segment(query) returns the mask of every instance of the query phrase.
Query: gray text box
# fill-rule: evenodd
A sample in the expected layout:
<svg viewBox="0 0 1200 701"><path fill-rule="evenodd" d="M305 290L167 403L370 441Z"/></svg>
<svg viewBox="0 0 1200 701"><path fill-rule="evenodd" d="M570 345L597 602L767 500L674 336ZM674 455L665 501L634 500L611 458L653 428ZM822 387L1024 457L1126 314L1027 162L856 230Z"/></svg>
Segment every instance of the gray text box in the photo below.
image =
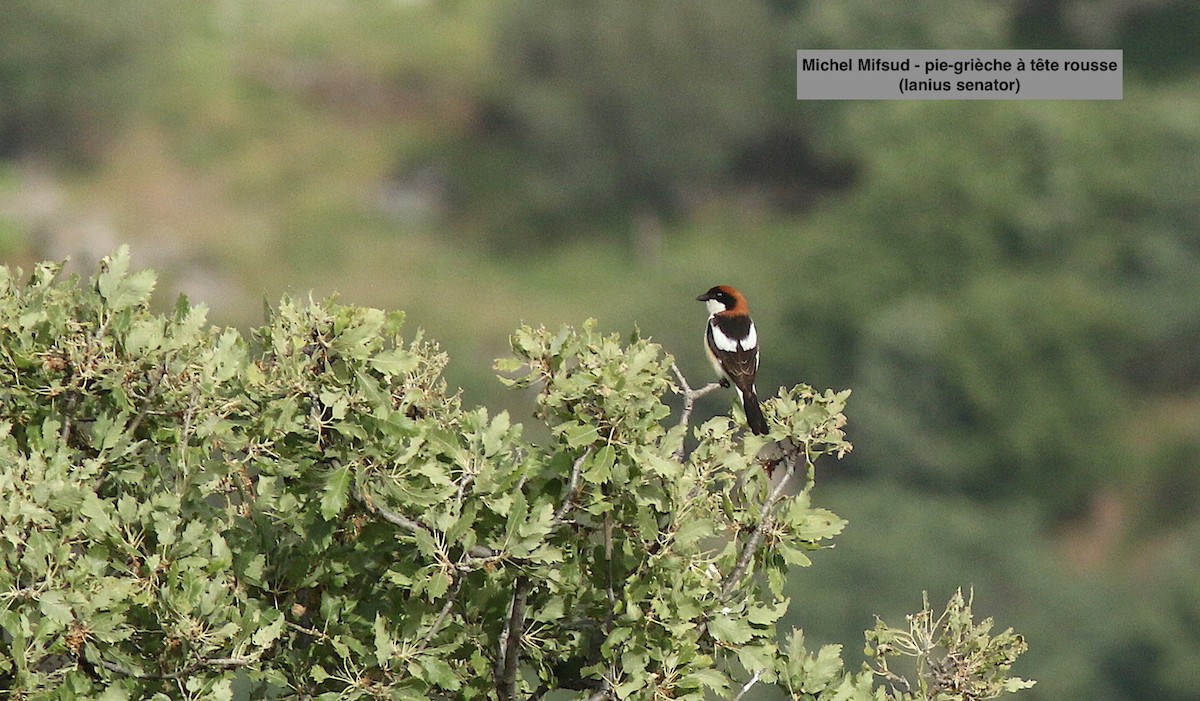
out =
<svg viewBox="0 0 1200 701"><path fill-rule="evenodd" d="M1123 98L1123 50L797 50L797 100L879 100L898 99L937 100L1004 99L1063 100L1119 100Z"/></svg>

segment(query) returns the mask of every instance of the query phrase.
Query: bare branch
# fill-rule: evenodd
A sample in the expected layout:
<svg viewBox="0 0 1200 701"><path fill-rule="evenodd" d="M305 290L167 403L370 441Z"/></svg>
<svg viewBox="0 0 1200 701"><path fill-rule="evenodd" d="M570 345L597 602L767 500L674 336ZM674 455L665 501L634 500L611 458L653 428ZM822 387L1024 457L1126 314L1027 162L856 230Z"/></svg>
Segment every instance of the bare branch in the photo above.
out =
<svg viewBox="0 0 1200 701"><path fill-rule="evenodd" d="M60 430L60 442L65 446L70 439L73 426L74 414L80 396L77 391L71 391L67 399L66 405L63 411L63 423Z"/></svg>
<svg viewBox="0 0 1200 701"><path fill-rule="evenodd" d="M602 688L589 696L587 701L608 701L613 698L611 683L606 678L602 683Z"/></svg>
<svg viewBox="0 0 1200 701"><path fill-rule="evenodd" d="M192 423L195 418L197 410L197 402L201 386L201 382L195 382L189 396L187 407L184 412L183 423L180 434L177 440L179 447L179 471L183 476L183 484L185 488L190 484L190 475L187 468L188 448L192 435ZM180 494L187 490L181 489Z"/></svg>
<svg viewBox="0 0 1200 701"><path fill-rule="evenodd" d="M755 672L753 676L743 685L738 694L734 697L733 701L740 701L745 695L760 679L762 675L762 671L760 670Z"/></svg>
<svg viewBox="0 0 1200 701"><path fill-rule="evenodd" d="M726 578L722 586L722 598L728 596L741 578L745 575L761 543L767 528L773 523L774 519L772 512L776 503L781 499L787 487L791 482L795 473L797 454L793 454L786 462L787 467L784 475L775 486L763 504L760 514L760 520L743 549L742 553L735 567Z"/></svg>
<svg viewBox="0 0 1200 701"><path fill-rule="evenodd" d="M455 602L461 586L462 580L460 578L454 588L450 593L444 605L430 629L423 638L423 642L428 644L440 629L453 606Z"/></svg>
<svg viewBox="0 0 1200 701"><path fill-rule="evenodd" d="M364 487L360 490L358 501L371 512L378 515L386 521L406 530L414 533L427 530L423 525L414 520L395 513L374 503Z"/></svg>
<svg viewBox="0 0 1200 701"><path fill-rule="evenodd" d="M681 387L683 399L683 408L679 425L684 428L689 424L694 405L696 400L721 387L720 383L714 382L694 390L690 385L676 364L672 364L672 369ZM676 460L682 460L684 456L684 444L682 440L674 455Z"/></svg>
<svg viewBox="0 0 1200 701"><path fill-rule="evenodd" d="M412 533L423 531L432 534L432 530L420 522L396 513L376 504L363 486L355 495L357 501L361 504L370 512L377 515L388 522ZM467 550L468 554L471 558L480 559L497 558L498 554L491 549L481 545L476 545Z"/></svg>
<svg viewBox="0 0 1200 701"><path fill-rule="evenodd" d="M308 635L322 641L327 641L330 639L328 635L322 631L300 625L291 621L285 621L285 625L294 630L303 634Z"/></svg>
<svg viewBox="0 0 1200 701"><path fill-rule="evenodd" d="M106 332L112 316L103 316L105 311L101 310L102 320L85 341L84 353L78 364L79 368L84 368L82 373L83 377L79 385L81 389L92 373L88 368L91 364L93 359L93 347L99 345L100 340ZM79 390L72 390L69 395L64 410L64 420L60 432L60 441L64 446L70 440L74 422L74 413L81 397ZM77 375L72 370L72 383Z"/></svg>
<svg viewBox="0 0 1200 701"><path fill-rule="evenodd" d="M210 668L232 668L245 666L255 663L253 659L239 658L213 658L202 660L171 673L149 673L137 672L116 663L101 659L99 663L101 667L118 674L133 678L147 680L174 680L183 678L203 669Z"/></svg>
<svg viewBox="0 0 1200 701"><path fill-rule="evenodd" d="M466 491L476 478L476 473L464 473L459 483L456 495L456 504L457 502L459 512L461 513L462 505L465 497Z"/></svg>
<svg viewBox="0 0 1200 701"><path fill-rule="evenodd" d="M566 492L562 503L557 510L554 516L553 523L557 525L562 523L566 514L572 506L573 502L577 495L580 488L579 482L584 461L591 455L591 449L590 447L574 461Z"/></svg>
<svg viewBox="0 0 1200 701"><path fill-rule="evenodd" d="M610 608L606 618L606 625L611 624L616 607L616 599L614 591L613 552L613 532L614 526L611 511L604 514L603 532L606 564L607 594L610 604Z"/></svg>
<svg viewBox="0 0 1200 701"><path fill-rule="evenodd" d="M149 409L158 387L167 372L167 368L165 362L159 366L159 372L152 377L145 397L142 402L138 413L128 426L125 432L132 442L135 433L148 414Z"/></svg>
<svg viewBox="0 0 1200 701"><path fill-rule="evenodd" d="M519 662L520 640L523 633L525 608L528 595L532 585L527 577L519 576L516 580L505 626L499 639L499 647L495 670L498 701L513 701L516 697L517 667Z"/></svg>

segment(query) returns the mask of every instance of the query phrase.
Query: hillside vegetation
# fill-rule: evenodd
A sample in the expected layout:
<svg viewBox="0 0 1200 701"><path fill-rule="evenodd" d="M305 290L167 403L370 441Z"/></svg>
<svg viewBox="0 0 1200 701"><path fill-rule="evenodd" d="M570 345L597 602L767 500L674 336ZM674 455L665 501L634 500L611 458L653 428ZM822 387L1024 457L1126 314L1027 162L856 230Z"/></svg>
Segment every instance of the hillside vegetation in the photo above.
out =
<svg viewBox="0 0 1200 701"><path fill-rule="evenodd" d="M80 272L127 242L135 265L157 269L168 301L178 289L209 305L214 322L247 330L264 322L263 299L339 296L339 303L407 311L408 328L422 328L453 357L445 376L468 402L528 417L529 395L497 387L490 369L514 328L597 318L601 329L630 329L672 350L690 379L706 371L699 340L704 311L691 299L715 283L735 284L748 295L764 342L760 392L801 384L854 390L853 453L834 465L818 491L849 524L819 583L800 571L787 580L796 603L784 624L803 626L809 642L845 644L850 663L874 613L896 621L924 589L936 603L973 584L976 605L1024 632L1031 648L1016 671L1039 681L1025 699L1190 701L1199 682L1193 660L1200 595L1192 574L1200 560L1200 176L1200 12L1190 2L1093 0L931 2L883 7L869 2L702 2L669 11L629 0L569 8L549 1L253 3L201 0L182 9L148 0L114 0L99 13L62 0L11 0L0 36L0 253L13 265L69 257ZM796 48L1122 48L1126 98L1119 102L796 102L793 94ZM699 403L698 418L725 412L731 396L718 392ZM874 577L867 565L887 561L887 576Z"/></svg>

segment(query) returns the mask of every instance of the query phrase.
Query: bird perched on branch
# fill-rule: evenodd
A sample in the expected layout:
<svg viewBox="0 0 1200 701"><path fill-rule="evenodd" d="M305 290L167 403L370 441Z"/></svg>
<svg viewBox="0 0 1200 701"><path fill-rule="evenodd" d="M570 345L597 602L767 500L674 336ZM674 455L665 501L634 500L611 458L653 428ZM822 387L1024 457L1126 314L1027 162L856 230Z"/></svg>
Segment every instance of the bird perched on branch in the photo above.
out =
<svg viewBox="0 0 1200 701"><path fill-rule="evenodd" d="M759 360L757 330L749 315L748 306L744 296L735 288L725 285L717 285L696 298L706 303L709 315L705 336L705 348L711 363L721 377L721 384L725 386L732 384L737 391L742 403L749 427L754 434L762 435L767 434L769 429L756 394L755 381Z"/></svg>

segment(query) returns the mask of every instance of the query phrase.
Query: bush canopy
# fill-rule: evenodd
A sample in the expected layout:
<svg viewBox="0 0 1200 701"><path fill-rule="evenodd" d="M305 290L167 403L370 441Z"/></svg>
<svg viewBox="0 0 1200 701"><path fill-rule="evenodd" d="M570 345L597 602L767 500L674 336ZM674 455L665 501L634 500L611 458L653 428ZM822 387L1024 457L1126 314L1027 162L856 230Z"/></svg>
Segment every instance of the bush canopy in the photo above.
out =
<svg viewBox="0 0 1200 701"><path fill-rule="evenodd" d="M661 347L644 338L600 334L592 321L577 329L520 328L512 337L512 356L496 363L506 385L529 389L549 438L532 443L507 414L465 408L440 377L448 358L420 334L404 342L399 313L285 299L250 336L206 325L204 307L181 301L165 316L149 310L153 271L129 272L128 250L121 249L90 280L60 279L60 265L43 263L23 282L19 271L0 269L0 655L0 688L21 698L103 698L527 699L566 689L579 699L739 698L756 683L773 684L795 699L978 699L1029 685L1006 674L1025 643L1010 631L990 637L990 621L972 624L969 603L957 596L939 619L926 605L905 630L881 625L866 636L874 665L847 672L834 645L809 654L799 630L780 635L786 573L841 531L844 521L810 501L818 465L851 449L842 431L847 393L793 387L766 401L771 435L754 437L723 415L690 427L692 404L716 385L693 390ZM684 395L684 410L677 419L663 399L670 391ZM908 677L887 662L898 655L917 660Z"/></svg>

